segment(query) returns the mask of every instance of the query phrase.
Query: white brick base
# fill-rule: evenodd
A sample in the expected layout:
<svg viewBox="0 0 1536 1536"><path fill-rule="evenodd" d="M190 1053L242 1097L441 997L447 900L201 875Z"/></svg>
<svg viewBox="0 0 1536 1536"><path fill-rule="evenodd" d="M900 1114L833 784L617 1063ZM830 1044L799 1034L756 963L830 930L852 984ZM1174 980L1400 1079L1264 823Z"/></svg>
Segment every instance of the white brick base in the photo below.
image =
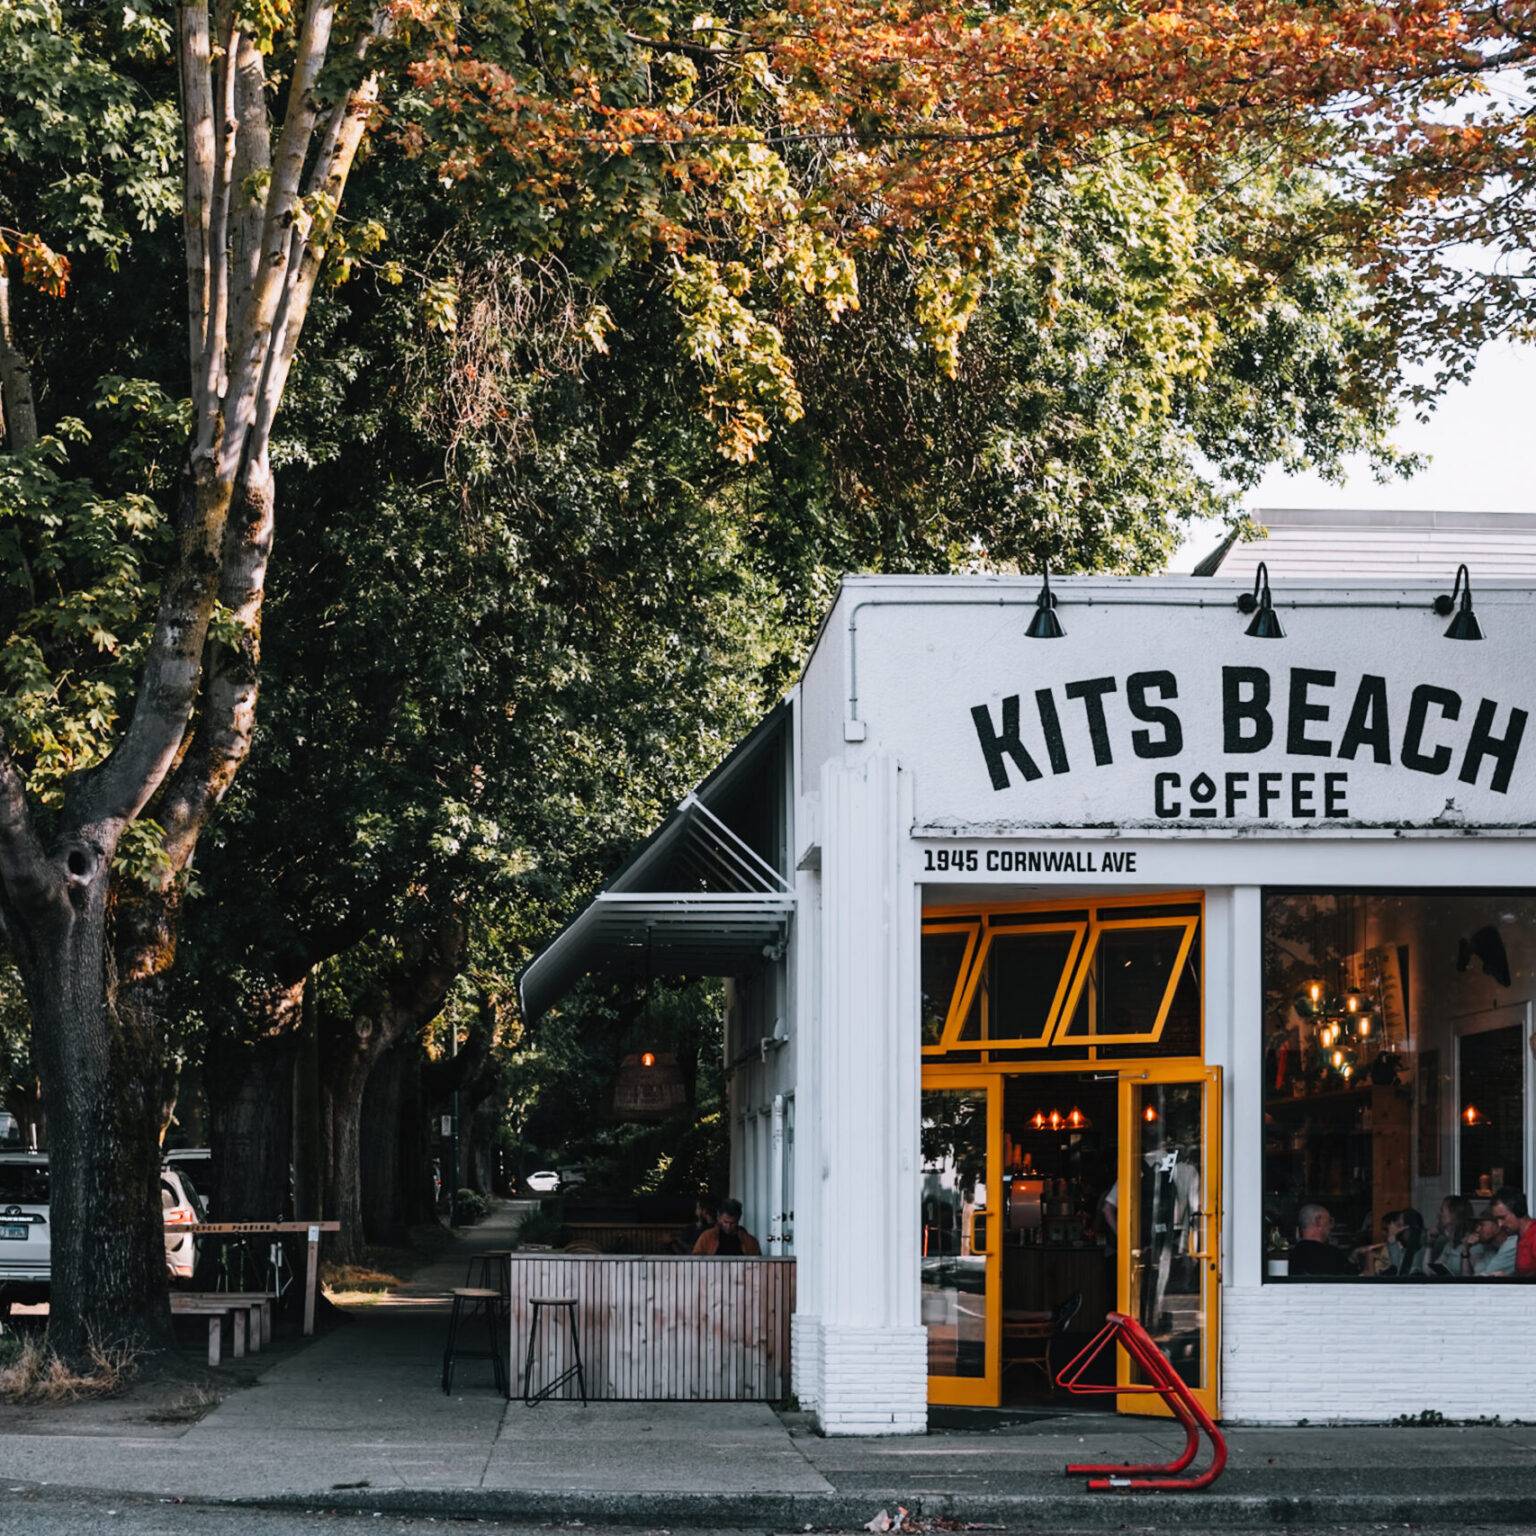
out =
<svg viewBox="0 0 1536 1536"><path fill-rule="evenodd" d="M823 1325L820 1330L820 1396L815 1406L819 1426L826 1435L883 1435L924 1434L927 1428L927 1336L925 1328L884 1329Z"/></svg>
<svg viewBox="0 0 1536 1536"><path fill-rule="evenodd" d="M797 1314L791 1318L791 1362L792 1390L801 1409L814 1412L820 1406L822 1394L822 1351L821 1326L819 1318Z"/></svg>
<svg viewBox="0 0 1536 1536"><path fill-rule="evenodd" d="M1223 1288L1221 1413L1229 1421L1277 1423L1386 1420L1431 1409L1451 1418L1490 1416L1530 1418L1536 1410L1536 1352L1530 1341L1536 1326L1536 1287L1447 1284L1334 1284Z"/></svg>

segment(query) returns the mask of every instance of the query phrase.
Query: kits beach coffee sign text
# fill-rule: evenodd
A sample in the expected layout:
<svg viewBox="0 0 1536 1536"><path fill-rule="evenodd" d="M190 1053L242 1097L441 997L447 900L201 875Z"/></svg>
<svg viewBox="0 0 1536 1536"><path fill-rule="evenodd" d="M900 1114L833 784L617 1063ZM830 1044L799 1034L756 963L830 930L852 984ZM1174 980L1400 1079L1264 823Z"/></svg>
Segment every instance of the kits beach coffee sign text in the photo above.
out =
<svg viewBox="0 0 1536 1536"><path fill-rule="evenodd" d="M1351 773L1364 766L1444 781L1448 805L1461 786L1506 797L1521 772L1527 710L1430 680L1300 666L1223 665L1216 698L1208 687L1186 690L1171 668L1098 675L1010 694L971 707L979 771L995 792L1025 793L1043 781L1062 782L1107 769L1136 773L1146 820L1349 820L1361 814L1351 806ZM1200 745L1187 752L1187 736Z"/></svg>

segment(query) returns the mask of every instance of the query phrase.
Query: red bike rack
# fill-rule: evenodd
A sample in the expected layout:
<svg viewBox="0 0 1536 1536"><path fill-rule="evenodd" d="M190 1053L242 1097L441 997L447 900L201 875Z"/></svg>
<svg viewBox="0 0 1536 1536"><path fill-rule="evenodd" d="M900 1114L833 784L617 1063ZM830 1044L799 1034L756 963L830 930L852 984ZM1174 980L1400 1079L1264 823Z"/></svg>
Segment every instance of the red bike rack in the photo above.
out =
<svg viewBox="0 0 1536 1536"><path fill-rule="evenodd" d="M1076 1395L1102 1395L1126 1393L1159 1394L1186 1430L1187 1442L1182 1454L1165 1464L1069 1464L1065 1470L1067 1476L1087 1475L1089 1491L1123 1490L1194 1491L1211 1486L1221 1474L1227 1461L1227 1446L1220 1429L1176 1373L1157 1345L1137 1320L1123 1314L1109 1313L1103 1328L1057 1375L1057 1386ZM1117 1341L1149 1380L1124 1386L1084 1383L1081 1379L1088 1366ZM1211 1465L1199 1474L1184 1476L1198 1454L1202 1430L1210 1440L1214 1453Z"/></svg>

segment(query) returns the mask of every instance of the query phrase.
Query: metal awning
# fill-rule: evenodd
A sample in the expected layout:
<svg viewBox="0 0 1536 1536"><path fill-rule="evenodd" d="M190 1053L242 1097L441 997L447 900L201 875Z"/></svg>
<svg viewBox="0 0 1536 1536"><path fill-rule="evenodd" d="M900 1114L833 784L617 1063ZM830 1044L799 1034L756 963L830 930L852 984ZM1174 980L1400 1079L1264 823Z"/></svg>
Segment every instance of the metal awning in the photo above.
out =
<svg viewBox="0 0 1536 1536"><path fill-rule="evenodd" d="M782 703L677 808L580 914L525 968L518 983L523 1014L530 1022L548 1009L584 974L730 976L744 974L783 952L795 904L794 887L782 872L727 821L731 804L772 805L783 798L782 766L786 761L790 709Z"/></svg>

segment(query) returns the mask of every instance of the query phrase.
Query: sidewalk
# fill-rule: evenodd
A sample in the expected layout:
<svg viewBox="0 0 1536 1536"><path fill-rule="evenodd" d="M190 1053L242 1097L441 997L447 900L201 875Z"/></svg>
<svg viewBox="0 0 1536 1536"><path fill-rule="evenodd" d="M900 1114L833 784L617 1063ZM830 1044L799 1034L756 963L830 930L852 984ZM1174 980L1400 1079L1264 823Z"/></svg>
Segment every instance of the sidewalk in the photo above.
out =
<svg viewBox="0 0 1536 1536"><path fill-rule="evenodd" d="M1178 1429L1165 1423L1072 1412L982 1420L920 1438L828 1440L814 1435L799 1417L748 1404L508 1404L494 1391L487 1362L461 1364L451 1399L438 1388L449 1288L462 1283L471 1253L505 1245L515 1218L506 1206L386 1300L351 1307L347 1324L284 1359L191 1427L149 1426L132 1435L0 1435L0 1469L9 1485L176 1497L195 1503L232 1502L519 1519L799 1529L808 1525L859 1528L882 1508L1001 1524L1078 1529L1137 1522L1229 1529L1284 1524L1536 1524L1536 1424L1463 1427L1230 1429L1230 1467L1215 1489L1196 1496L1089 1494L1061 1474L1067 1460L1157 1459L1183 1443Z"/></svg>

